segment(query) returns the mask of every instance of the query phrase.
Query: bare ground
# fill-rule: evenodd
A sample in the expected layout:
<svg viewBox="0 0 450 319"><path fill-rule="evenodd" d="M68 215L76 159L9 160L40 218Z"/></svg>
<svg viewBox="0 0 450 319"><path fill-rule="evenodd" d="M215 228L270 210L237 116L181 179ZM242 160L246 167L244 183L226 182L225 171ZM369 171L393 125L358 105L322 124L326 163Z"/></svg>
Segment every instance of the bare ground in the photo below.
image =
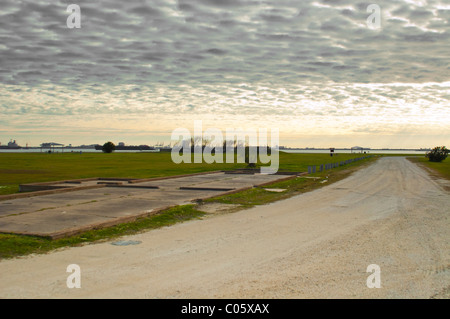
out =
<svg viewBox="0 0 450 319"><path fill-rule="evenodd" d="M122 240L142 241L139 245L115 246L108 242L67 249L47 254L0 261L0 297L5 298L424 298L449 298L450 277L449 228L450 194L423 169L402 157L383 158L345 179L317 190L271 204L227 214L215 214L210 217L127 237ZM68 289L66 285L67 274L66 269L69 264L78 264L81 269L81 288ZM367 288L366 281L370 274L366 270L369 264L376 264L380 267L381 288Z"/></svg>

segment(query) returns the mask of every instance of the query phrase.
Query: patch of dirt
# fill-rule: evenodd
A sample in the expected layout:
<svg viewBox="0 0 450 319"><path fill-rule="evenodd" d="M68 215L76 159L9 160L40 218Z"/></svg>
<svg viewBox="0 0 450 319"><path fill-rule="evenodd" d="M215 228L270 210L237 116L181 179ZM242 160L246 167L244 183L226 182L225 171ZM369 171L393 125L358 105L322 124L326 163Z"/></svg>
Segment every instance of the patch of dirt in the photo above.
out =
<svg viewBox="0 0 450 319"><path fill-rule="evenodd" d="M197 206L196 209L203 212L211 214L217 214L228 213L233 212L239 210L242 206L243 205L235 204L214 203L202 203Z"/></svg>
<svg viewBox="0 0 450 319"><path fill-rule="evenodd" d="M264 190L271 192L282 192L286 191L286 189L272 188L265 188Z"/></svg>

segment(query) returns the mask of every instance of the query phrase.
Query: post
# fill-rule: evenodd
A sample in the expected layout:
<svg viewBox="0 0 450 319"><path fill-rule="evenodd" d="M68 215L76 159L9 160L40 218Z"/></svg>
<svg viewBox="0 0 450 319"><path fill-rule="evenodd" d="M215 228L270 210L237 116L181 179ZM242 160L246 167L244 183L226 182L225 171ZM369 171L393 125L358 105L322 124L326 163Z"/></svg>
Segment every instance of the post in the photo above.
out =
<svg viewBox="0 0 450 319"><path fill-rule="evenodd" d="M334 153L335 148L330 148L330 156L332 157Z"/></svg>

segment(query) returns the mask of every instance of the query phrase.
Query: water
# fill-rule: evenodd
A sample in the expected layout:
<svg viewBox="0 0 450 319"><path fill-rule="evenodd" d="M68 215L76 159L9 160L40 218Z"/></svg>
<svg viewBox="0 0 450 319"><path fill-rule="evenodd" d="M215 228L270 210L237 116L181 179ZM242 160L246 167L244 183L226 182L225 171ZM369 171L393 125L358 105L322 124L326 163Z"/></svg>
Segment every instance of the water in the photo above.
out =
<svg viewBox="0 0 450 319"><path fill-rule="evenodd" d="M394 150L372 149L370 150L365 150L366 154L390 154L395 155L395 154L418 155L425 155L427 151L423 150ZM55 153L98 153L102 153L102 150L96 150L92 148L81 149L77 148L64 148L63 150L56 148L54 150ZM0 149L0 153L47 153L49 149L32 148L27 149ZM328 154L331 152L327 149L300 149L284 150L284 149L279 151L290 153L321 154ZM142 151L134 150L117 150L114 152L123 153L140 153L159 152L159 150L146 150ZM347 149L341 149L343 150L336 149L334 154L339 154L360 153Z"/></svg>
<svg viewBox="0 0 450 319"><path fill-rule="evenodd" d="M395 150L372 149L363 151L367 154L390 154L394 155L396 154L417 155L425 155L427 151L423 150ZM306 149L294 149L292 150L281 150L281 151L289 153L321 154L329 154L331 150L327 149L313 149L315 150L310 149L304 150ZM360 151L353 151L348 149L344 149L340 150L335 148L334 154L340 154L338 153L345 154L356 153L360 154Z"/></svg>
<svg viewBox="0 0 450 319"><path fill-rule="evenodd" d="M59 148L55 148L53 152L56 153L81 153L79 152L86 153L102 153L102 150L98 150L91 148L82 149L78 148L65 148L63 149ZM48 153L49 149L31 148L27 148L29 149L22 148L24 149L0 149L0 153ZM141 151L137 150L117 150L114 152L123 153L140 153L159 152L159 150L145 150Z"/></svg>

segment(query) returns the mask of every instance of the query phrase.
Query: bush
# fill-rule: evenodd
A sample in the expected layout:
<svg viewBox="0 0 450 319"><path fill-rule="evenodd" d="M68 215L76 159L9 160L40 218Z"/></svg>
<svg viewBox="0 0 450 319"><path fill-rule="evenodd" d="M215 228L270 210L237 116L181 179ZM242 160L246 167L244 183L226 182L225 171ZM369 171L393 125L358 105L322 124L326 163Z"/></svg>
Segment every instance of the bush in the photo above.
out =
<svg viewBox="0 0 450 319"><path fill-rule="evenodd" d="M108 142L103 145L102 150L105 153L112 153L115 149L115 144L111 142Z"/></svg>
<svg viewBox="0 0 450 319"><path fill-rule="evenodd" d="M442 147L437 147L433 148L430 152L427 152L425 156L432 162L441 162L447 158L449 152L450 152L445 146L440 146Z"/></svg>

